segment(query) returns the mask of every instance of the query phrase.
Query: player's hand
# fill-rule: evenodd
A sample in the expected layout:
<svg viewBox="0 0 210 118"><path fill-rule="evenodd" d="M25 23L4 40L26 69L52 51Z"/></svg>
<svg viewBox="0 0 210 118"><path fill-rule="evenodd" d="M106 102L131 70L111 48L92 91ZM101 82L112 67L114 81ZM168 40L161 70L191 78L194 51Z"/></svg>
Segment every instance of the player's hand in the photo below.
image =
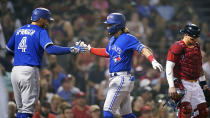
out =
<svg viewBox="0 0 210 118"><path fill-rule="evenodd" d="M84 53L88 51L88 48L87 47L83 47L78 45L79 46L74 46L70 48L71 53L75 53L76 54L80 53Z"/></svg>
<svg viewBox="0 0 210 118"><path fill-rule="evenodd" d="M176 99L177 97L177 92L175 87L169 87L168 92L169 95L172 99Z"/></svg>
<svg viewBox="0 0 210 118"><path fill-rule="evenodd" d="M152 65L153 69L159 69L160 72L164 71L163 70L163 68L161 64L159 63L154 59L152 62Z"/></svg>
<svg viewBox="0 0 210 118"><path fill-rule="evenodd" d="M79 41L77 42L76 42L74 47L71 47L71 52L76 54L80 53L84 53L88 51L88 47L83 41Z"/></svg>
<svg viewBox="0 0 210 118"><path fill-rule="evenodd" d="M88 48L88 51L89 53L91 48L90 44L86 47Z"/></svg>
<svg viewBox="0 0 210 118"><path fill-rule="evenodd" d="M84 53L88 51L88 47L87 46L84 42L80 41L78 42L77 43L76 41L75 46L71 47L70 51L72 52L70 53L75 53L76 54L80 53Z"/></svg>
<svg viewBox="0 0 210 118"><path fill-rule="evenodd" d="M87 47L87 43L86 45L83 41L79 41L75 43L75 46L78 46Z"/></svg>

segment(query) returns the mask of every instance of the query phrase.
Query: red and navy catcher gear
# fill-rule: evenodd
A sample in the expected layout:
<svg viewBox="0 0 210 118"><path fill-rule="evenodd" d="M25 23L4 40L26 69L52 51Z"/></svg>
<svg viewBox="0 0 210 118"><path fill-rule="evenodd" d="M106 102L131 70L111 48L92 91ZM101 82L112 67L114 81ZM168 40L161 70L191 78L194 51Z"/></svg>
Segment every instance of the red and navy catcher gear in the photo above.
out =
<svg viewBox="0 0 210 118"><path fill-rule="evenodd" d="M181 29L180 32L186 34L191 37L193 38L197 38L200 37L200 29L197 25L193 24L188 24L183 28L185 29Z"/></svg>
<svg viewBox="0 0 210 118"><path fill-rule="evenodd" d="M108 33L111 35L115 34L116 33L120 30L125 28L126 20L124 15L120 13L112 13L108 15L107 18L107 19L104 23L108 25L113 25L108 29Z"/></svg>
<svg viewBox="0 0 210 118"><path fill-rule="evenodd" d="M45 8L37 8L33 10L32 13L31 20L33 21L37 21L41 18L46 19L49 21L53 21L54 20L51 16L51 14L50 10L49 10Z"/></svg>

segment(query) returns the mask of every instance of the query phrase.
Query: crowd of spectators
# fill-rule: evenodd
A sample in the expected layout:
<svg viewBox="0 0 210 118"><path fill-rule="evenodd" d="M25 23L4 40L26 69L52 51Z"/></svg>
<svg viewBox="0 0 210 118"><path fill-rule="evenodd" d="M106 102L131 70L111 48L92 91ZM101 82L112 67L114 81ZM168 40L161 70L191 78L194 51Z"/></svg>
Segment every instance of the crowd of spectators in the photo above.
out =
<svg viewBox="0 0 210 118"><path fill-rule="evenodd" d="M199 40L202 49L203 61L203 70L210 85L210 34L209 25L206 21L201 21L188 0L135 0L0 0L0 77L4 82L8 92L9 100L8 105L10 118L15 118L16 109L16 105L14 101L13 90L10 78L13 60L12 57L6 54L6 44L16 29L30 22L31 13L34 8L43 7L50 9L53 17L55 21L51 23L48 29L50 37L55 44L63 46L72 46L77 41L81 40L88 44L90 44L94 47L106 47L109 37L103 24L108 14L112 12L121 12L126 16L127 26L131 34L135 35L142 43L149 46L154 52L157 59L164 65L166 60L168 48L176 41L180 40L183 36L178 31L187 23L194 23L201 27L201 36ZM109 78L108 65L109 67L109 60L104 58L99 58L88 53L76 55L59 55L61 56L49 55L46 53L43 59L43 63L40 69L40 94L33 118L100 118L102 114L103 105L106 95ZM168 91L168 86L165 74L152 69L151 64L142 56L135 52L133 58L133 64L132 73L135 77L135 86L132 94L132 109L137 118L175 118L176 115L170 107L163 107ZM116 118L120 118L120 116L116 114Z"/></svg>

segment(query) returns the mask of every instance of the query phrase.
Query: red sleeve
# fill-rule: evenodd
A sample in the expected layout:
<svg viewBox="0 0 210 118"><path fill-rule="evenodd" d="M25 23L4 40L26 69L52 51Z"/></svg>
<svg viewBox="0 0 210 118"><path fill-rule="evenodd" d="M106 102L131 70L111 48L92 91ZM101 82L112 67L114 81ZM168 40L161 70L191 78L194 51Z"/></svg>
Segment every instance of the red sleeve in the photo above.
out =
<svg viewBox="0 0 210 118"><path fill-rule="evenodd" d="M170 47L170 48L168 52L167 60L170 61L177 62L175 61L179 60L180 56L183 52L183 49L181 45L182 44L176 43L174 44Z"/></svg>
<svg viewBox="0 0 210 118"><path fill-rule="evenodd" d="M105 48L91 48L90 50L90 54L91 53L95 55L104 57L109 58L109 55L107 53Z"/></svg>
<svg viewBox="0 0 210 118"><path fill-rule="evenodd" d="M183 53L183 49L182 45L178 42L174 44L170 47L169 51L174 54L177 55L179 55Z"/></svg>
<svg viewBox="0 0 210 118"><path fill-rule="evenodd" d="M167 60L168 61L176 62L177 58L178 60L178 55L174 55L171 51L168 51Z"/></svg>

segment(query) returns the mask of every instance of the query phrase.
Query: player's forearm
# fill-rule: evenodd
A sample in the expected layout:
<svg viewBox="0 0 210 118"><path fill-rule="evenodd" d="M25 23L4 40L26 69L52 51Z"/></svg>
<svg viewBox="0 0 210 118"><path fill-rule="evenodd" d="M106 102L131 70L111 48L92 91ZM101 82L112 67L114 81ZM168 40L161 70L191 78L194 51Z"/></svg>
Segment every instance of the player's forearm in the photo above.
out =
<svg viewBox="0 0 210 118"><path fill-rule="evenodd" d="M157 61L156 60L153 55L151 49L150 49L147 47L145 45L141 52L147 59L151 62L153 69L158 69L161 73L163 70L163 68L161 64Z"/></svg>
<svg viewBox="0 0 210 118"><path fill-rule="evenodd" d="M72 53L70 51L70 47L64 47L53 45L49 45L49 47L48 45L46 49L45 49L48 54L62 55L65 54Z"/></svg>
<svg viewBox="0 0 210 118"><path fill-rule="evenodd" d="M174 82L173 77L174 79L173 69L175 65L175 63L171 61L167 61L166 64L166 75L169 86L170 87L174 87Z"/></svg>
<svg viewBox="0 0 210 118"><path fill-rule="evenodd" d="M90 53L91 53L98 56L109 58L109 55L107 53L105 48L92 48L91 46Z"/></svg>
<svg viewBox="0 0 210 118"><path fill-rule="evenodd" d="M146 47L142 49L142 54L151 62L155 59L151 50L149 49L147 48L149 47Z"/></svg>

